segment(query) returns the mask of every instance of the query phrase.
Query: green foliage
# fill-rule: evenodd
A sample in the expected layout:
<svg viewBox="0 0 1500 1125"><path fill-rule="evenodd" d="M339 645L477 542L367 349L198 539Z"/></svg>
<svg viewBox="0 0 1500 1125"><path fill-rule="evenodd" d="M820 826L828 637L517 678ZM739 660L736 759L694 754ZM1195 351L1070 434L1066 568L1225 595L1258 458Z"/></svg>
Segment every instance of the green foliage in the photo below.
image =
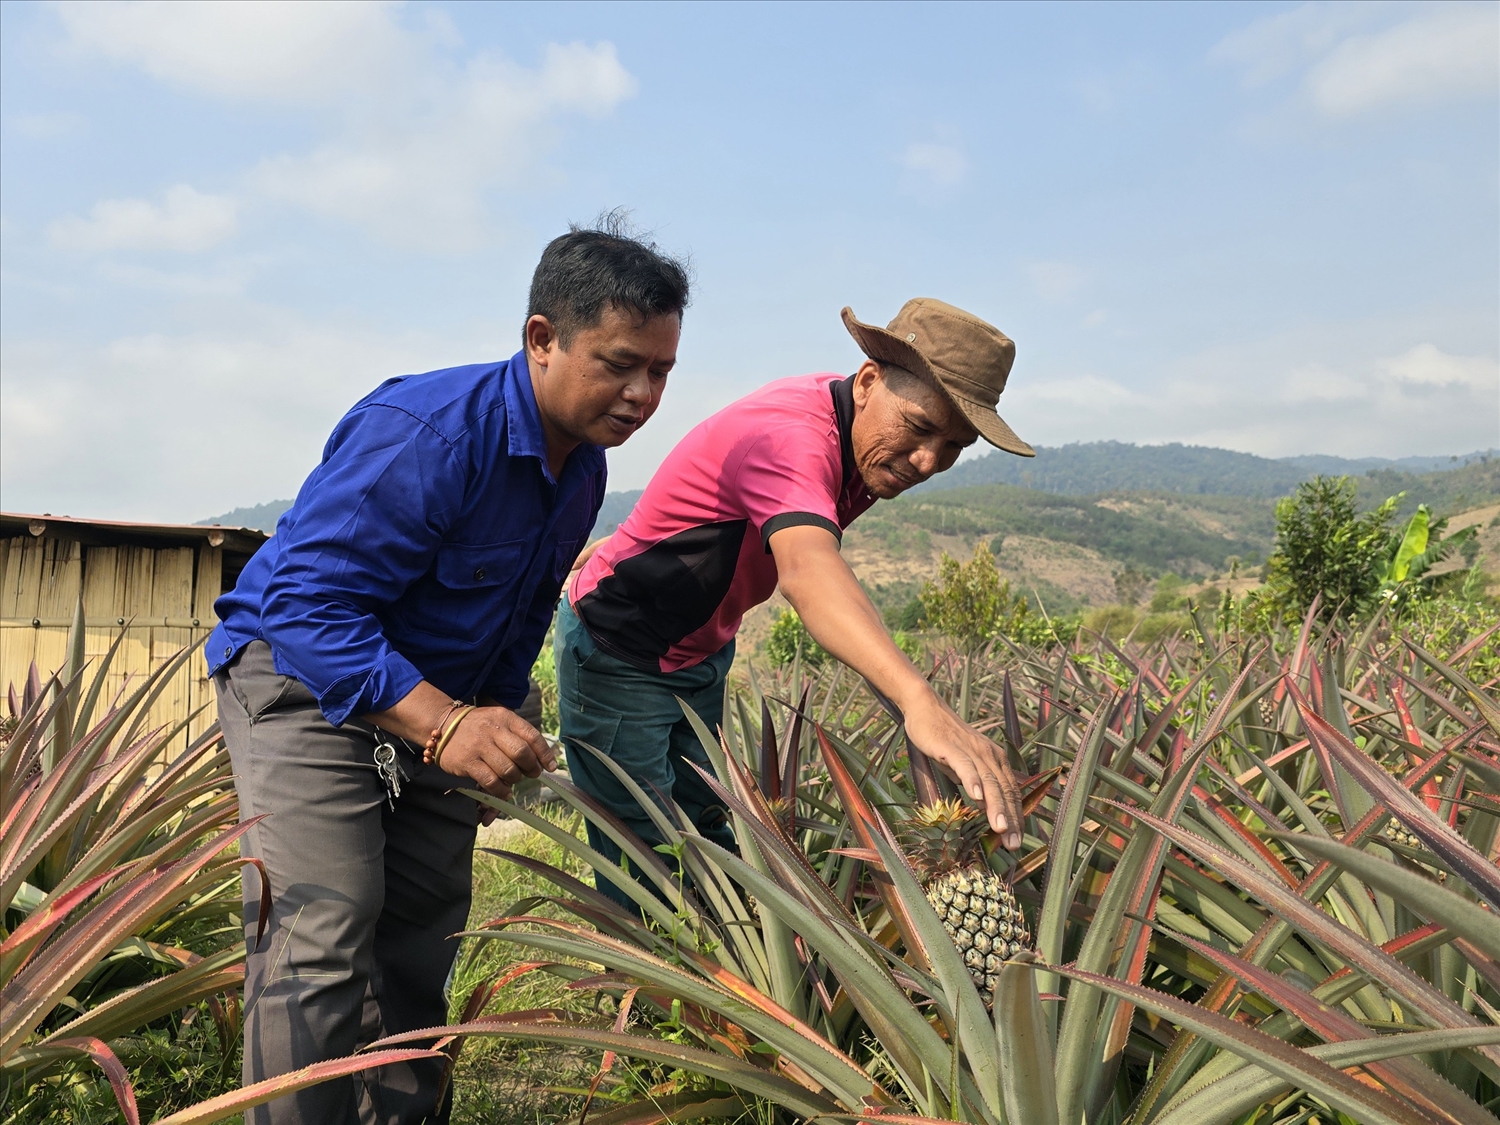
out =
<svg viewBox="0 0 1500 1125"><path fill-rule="evenodd" d="M734 821L741 854L721 851L665 812L656 823L694 882L692 894L603 808L563 781L558 794L619 843L656 892L639 889L640 914L601 903L560 872L553 880L576 921L497 917L475 935L612 1004L631 998L641 1018L615 1023L505 1000L508 1016L444 1029L477 1040L613 1051L636 1065L632 1078L601 1074L601 1090L633 1101L609 1111L656 1121L666 1098L683 1120L777 1104L781 1121L902 1114L996 1125L1195 1125L1206 1120L1274 1125L1340 1120L1399 1125L1421 1120L1479 1121L1500 1092L1500 1032L1486 1016L1500 1001L1492 968L1500 940L1485 902L1500 903L1500 875L1489 860L1500 824L1500 769L1486 749L1500 730L1493 698L1476 684L1475 649L1451 664L1382 627L1351 639L1314 625L1309 636L1278 627L1256 638L1204 634L1140 644L940 654L932 683L948 699L971 693L976 719L1005 735L1022 768L1026 826L1020 852L991 854L990 868L1011 878L1038 947L1006 963L992 1008L986 1006L911 870L892 847L914 805L917 762L901 751L897 720L831 663L798 684L783 676L727 710L723 733L699 730ZM787 716L778 732L774 699L798 698L808 685L805 714L826 716L822 729ZM574 832L553 835L578 860L597 862ZM1394 814L1407 836L1383 832ZM524 809L483 798L517 817Z"/></svg>
<svg viewBox="0 0 1500 1125"><path fill-rule="evenodd" d="M125 631L92 669L86 669L83 606L80 598L69 635L67 666L44 685L34 666L19 700L10 692L11 719L0 745L0 1010L0 1105L15 1122L98 1119L103 1094L112 1094L129 1120L141 1102L152 1112L171 1110L159 1125L205 1125L288 1090L415 1056L411 1050L370 1053L333 1061L225 1094L228 1102L206 1112L198 1100L233 1083L244 957L238 840L251 822L240 823L228 755L216 725L179 753L181 728L147 728L151 706L186 669L191 650L183 650L111 701L105 693L111 664ZM205 1046L190 1013L201 1004L211 1012L218 1049Z"/></svg>
<svg viewBox="0 0 1500 1125"><path fill-rule="evenodd" d="M821 667L830 658L828 653L814 640L795 610L788 609L778 612L773 621L765 647L767 657L775 668L791 665L799 656L804 666L815 668Z"/></svg>
<svg viewBox="0 0 1500 1125"><path fill-rule="evenodd" d="M1493 502L1500 494L1500 457L1486 455L1454 469L1416 475L1387 469L1373 470L1358 479L1360 508L1373 510L1383 498L1404 492L1408 497L1397 510L1400 515L1408 515L1413 511L1419 498L1440 513L1452 514Z"/></svg>
<svg viewBox="0 0 1500 1125"><path fill-rule="evenodd" d="M931 534L1000 539L1015 535L1044 538L1097 551L1104 557L1146 572L1206 572L1223 568L1227 554L1258 562L1270 550L1274 536L1273 501L1229 496L1166 496L1143 494L1089 498L1048 494L1002 484L915 494L883 503L861 517L850 533L885 541L904 534L902 528L920 528Z"/></svg>
<svg viewBox="0 0 1500 1125"><path fill-rule="evenodd" d="M176 730L144 730L150 706L187 664L188 651L181 652L99 716L95 715L120 638L89 675L84 666L81 604L70 637L68 667L45 687L33 669L9 738L0 747L0 788L6 795L7 815L0 829L0 935L7 939L0 955L0 1069L10 1100L46 1114L50 1096L93 1084L101 1074L79 1043L88 1038L102 1041L93 1058L108 1066L116 1051L143 1051L183 1008L219 994L237 994L243 957L238 861L232 848L239 834L229 761L215 727L175 757ZM221 1012L238 1005L226 995Z"/></svg>
<svg viewBox="0 0 1500 1125"><path fill-rule="evenodd" d="M1084 627L1090 631L1113 640L1119 640L1128 634L1140 618L1137 612L1128 606L1117 605L1103 607L1085 614L1083 621Z"/></svg>
<svg viewBox="0 0 1500 1125"><path fill-rule="evenodd" d="M1132 566L1127 566L1115 575L1115 583L1116 595L1121 605L1133 607L1140 601L1151 581L1150 575Z"/></svg>
<svg viewBox="0 0 1500 1125"><path fill-rule="evenodd" d="M1269 563L1267 584L1273 596L1299 617L1318 599L1322 619L1329 620L1340 614L1356 618L1373 608L1381 588L1385 561L1394 548L1391 521L1400 498L1390 498L1372 512L1359 513L1356 506L1356 484L1349 478L1316 477L1276 505L1277 545Z"/></svg>
<svg viewBox="0 0 1500 1125"><path fill-rule="evenodd" d="M1421 600L1433 598L1445 583L1446 576L1431 574L1433 567L1448 558L1455 549L1475 546L1476 552L1469 560L1471 568L1477 563L1477 531L1474 527L1465 528L1455 536L1445 537L1448 518L1434 519L1429 506L1421 503L1393 544L1381 570L1381 594L1384 601L1398 612Z"/></svg>
<svg viewBox="0 0 1500 1125"><path fill-rule="evenodd" d="M1188 584L1179 576L1169 572L1157 582L1150 605L1151 612L1155 614L1171 613L1181 608L1186 600L1180 591Z"/></svg>
<svg viewBox="0 0 1500 1125"><path fill-rule="evenodd" d="M542 716L541 729L543 733L558 736L560 728L558 688L552 632L550 628L529 676L540 687Z"/></svg>
<svg viewBox="0 0 1500 1125"><path fill-rule="evenodd" d="M1008 580L1002 581L988 545L979 544L969 563L960 563L944 552L941 558L937 580L924 584L920 596L927 625L952 639L966 655L972 655L985 645L1001 637L1023 644L1042 644L1057 639L1052 628L1023 595L1013 594Z"/></svg>
<svg viewBox="0 0 1500 1125"><path fill-rule="evenodd" d="M1454 589L1435 596L1412 599L1399 612L1398 623L1404 633L1441 658L1449 659L1486 633L1500 626L1500 603L1486 595L1484 589L1488 576L1476 566L1453 576L1461 580ZM1470 674L1480 683L1492 684L1500 674L1500 635L1495 635L1487 642L1474 647L1470 659Z"/></svg>

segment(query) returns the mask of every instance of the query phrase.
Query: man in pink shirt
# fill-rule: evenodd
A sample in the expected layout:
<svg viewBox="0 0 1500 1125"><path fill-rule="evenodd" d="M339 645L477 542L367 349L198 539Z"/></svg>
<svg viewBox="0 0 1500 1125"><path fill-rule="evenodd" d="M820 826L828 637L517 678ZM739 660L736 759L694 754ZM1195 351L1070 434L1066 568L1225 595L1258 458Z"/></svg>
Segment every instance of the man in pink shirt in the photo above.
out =
<svg viewBox="0 0 1500 1125"><path fill-rule="evenodd" d="M734 846L724 807L688 763L708 767L705 753L677 701L680 697L713 730L722 720L723 687L743 614L781 589L819 644L862 675L901 709L910 738L965 788L1010 849L1019 845L1021 821L1017 787L1000 748L958 719L889 637L878 614L839 552L842 530L878 499L891 498L951 466L978 437L1017 456L1034 453L995 412L1015 355L1013 342L979 318L938 300L910 300L885 329L861 323L845 307L842 320L868 358L852 377L816 373L772 382L701 423L668 455L628 518L579 570L560 609L555 638L561 723L571 775L651 844L662 842L651 821L609 771L576 744L584 742L612 758L646 791L677 802L705 836ZM619 849L590 826L591 846L618 862ZM624 893L599 871L598 889L628 906Z"/></svg>

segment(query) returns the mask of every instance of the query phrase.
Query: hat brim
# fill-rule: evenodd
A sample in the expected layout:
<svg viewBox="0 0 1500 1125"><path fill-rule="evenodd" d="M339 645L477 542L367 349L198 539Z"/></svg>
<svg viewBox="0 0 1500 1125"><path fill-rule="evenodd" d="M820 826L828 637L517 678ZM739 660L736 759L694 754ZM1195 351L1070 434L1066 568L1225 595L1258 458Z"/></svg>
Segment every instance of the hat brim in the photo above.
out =
<svg viewBox="0 0 1500 1125"><path fill-rule="evenodd" d="M1035 450L1018 436L994 409L961 396L948 387L920 351L906 340L884 328L859 322L847 305L841 312L843 323L866 356L880 363L888 363L911 372L940 394L969 421L983 439L994 447L1019 456L1035 457Z"/></svg>

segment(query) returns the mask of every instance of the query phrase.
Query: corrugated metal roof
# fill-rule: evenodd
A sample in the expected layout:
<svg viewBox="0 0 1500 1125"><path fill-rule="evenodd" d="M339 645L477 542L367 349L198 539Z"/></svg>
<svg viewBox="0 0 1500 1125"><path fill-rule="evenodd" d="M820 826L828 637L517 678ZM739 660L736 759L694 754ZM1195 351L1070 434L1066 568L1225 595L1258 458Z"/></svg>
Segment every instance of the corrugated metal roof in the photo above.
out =
<svg viewBox="0 0 1500 1125"><path fill-rule="evenodd" d="M128 545L158 547L211 545L221 547L228 553L249 556L270 537L257 529L214 525L156 524L120 521L94 520L52 515L0 512L0 538L27 536L76 540L88 546Z"/></svg>

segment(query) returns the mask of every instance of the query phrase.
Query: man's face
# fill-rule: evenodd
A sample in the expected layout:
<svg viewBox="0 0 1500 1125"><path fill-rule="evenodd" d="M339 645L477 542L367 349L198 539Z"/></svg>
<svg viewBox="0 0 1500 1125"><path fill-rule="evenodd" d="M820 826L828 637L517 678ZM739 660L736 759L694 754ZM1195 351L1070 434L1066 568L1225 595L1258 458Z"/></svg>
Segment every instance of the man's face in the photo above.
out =
<svg viewBox="0 0 1500 1125"><path fill-rule="evenodd" d="M675 364L681 322L679 314L656 315L642 322L634 314L610 305L595 326L577 331L565 350L547 318L534 315L526 325L527 353L539 408L550 447L590 443L606 447L620 446L653 415L659 405L668 374Z"/></svg>
<svg viewBox="0 0 1500 1125"><path fill-rule="evenodd" d="M889 499L953 465L962 451L978 438L977 430L940 394L912 375L891 379L882 377L879 366L868 359L857 372L854 385L855 417L851 432L856 463L869 492L879 499Z"/></svg>

